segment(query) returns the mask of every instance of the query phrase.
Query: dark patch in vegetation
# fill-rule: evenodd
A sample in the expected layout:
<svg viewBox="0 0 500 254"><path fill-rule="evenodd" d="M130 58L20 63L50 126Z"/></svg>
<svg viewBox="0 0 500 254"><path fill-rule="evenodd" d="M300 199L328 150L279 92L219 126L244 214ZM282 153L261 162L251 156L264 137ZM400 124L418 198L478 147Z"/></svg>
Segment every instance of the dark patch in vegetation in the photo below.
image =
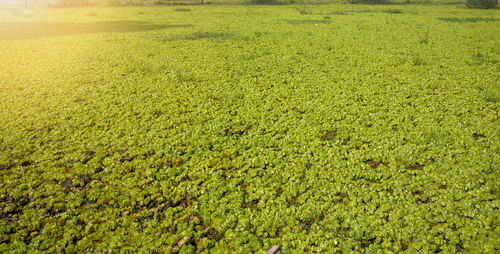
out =
<svg viewBox="0 0 500 254"><path fill-rule="evenodd" d="M296 107L294 107L291 109L299 113L300 114L305 114L306 112L306 110L302 110Z"/></svg>
<svg viewBox="0 0 500 254"><path fill-rule="evenodd" d="M233 34L229 32L196 32L183 37L184 40L190 40L209 39L227 39L233 36Z"/></svg>
<svg viewBox="0 0 500 254"><path fill-rule="evenodd" d="M34 132L38 132L45 131L49 133L54 129L54 126L52 125L48 125L43 127L38 127L29 129L27 130ZM2 38L1 35L2 37L1 30L1 25L0 28L0 39Z"/></svg>
<svg viewBox="0 0 500 254"><path fill-rule="evenodd" d="M406 166L406 169L409 170L422 170L425 166L418 163L415 164Z"/></svg>
<svg viewBox="0 0 500 254"><path fill-rule="evenodd" d="M250 3L256 5L280 5L281 3L276 0L250 0Z"/></svg>
<svg viewBox="0 0 500 254"><path fill-rule="evenodd" d="M179 166L181 165L183 161L182 158L174 156L172 157L164 157L163 161L163 165L168 167Z"/></svg>
<svg viewBox="0 0 500 254"><path fill-rule="evenodd" d="M212 240L217 238L219 233L215 228L211 227L208 230L200 235L200 238L206 238Z"/></svg>
<svg viewBox="0 0 500 254"><path fill-rule="evenodd" d="M22 215L23 213L23 208L31 202L30 198L26 196L16 197L9 195L6 196L0 199L0 218L5 221L5 220L9 221L13 220L12 216L15 215ZM10 205L13 204L13 205L14 206L9 209L5 209L5 205Z"/></svg>
<svg viewBox="0 0 500 254"><path fill-rule="evenodd" d="M361 243L361 248L365 249L366 248L375 243L376 238L371 238L369 239L359 239L359 240ZM407 247L403 246L402 245L402 250L406 250Z"/></svg>
<svg viewBox="0 0 500 254"><path fill-rule="evenodd" d="M496 0L466 0L466 6L468 7L475 8L488 9L497 8L499 4L500 3Z"/></svg>
<svg viewBox="0 0 500 254"><path fill-rule="evenodd" d="M382 183L382 181L378 179L374 179L363 176L355 176L354 175L353 180L357 181L362 180L369 183Z"/></svg>
<svg viewBox="0 0 500 254"><path fill-rule="evenodd" d="M432 200L428 197L422 196L418 196L415 198L418 204L425 204L432 203Z"/></svg>
<svg viewBox="0 0 500 254"><path fill-rule="evenodd" d="M25 167L29 166L33 163L32 162L28 160L24 160L24 161L20 163L20 166Z"/></svg>
<svg viewBox="0 0 500 254"><path fill-rule="evenodd" d="M16 166L16 164L12 163L3 163L5 164L0 164L0 170L7 170L12 168Z"/></svg>
<svg viewBox="0 0 500 254"><path fill-rule="evenodd" d="M399 9L384 9L386 10L382 10L380 11L384 13L395 14L403 14L403 11Z"/></svg>
<svg viewBox="0 0 500 254"><path fill-rule="evenodd" d="M283 191L283 190L280 186L276 191L276 197L280 197L282 195Z"/></svg>
<svg viewBox="0 0 500 254"><path fill-rule="evenodd" d="M251 200L253 201L243 203L242 206L244 208L249 208L253 210L258 209L258 200Z"/></svg>
<svg viewBox="0 0 500 254"><path fill-rule="evenodd" d="M175 200L177 201L173 203L173 206L179 206L179 205L183 207L183 208L187 208L188 206L192 205L193 199L193 198L190 194L186 194Z"/></svg>
<svg viewBox="0 0 500 254"><path fill-rule="evenodd" d="M491 21L496 21L497 19L489 17L471 17L467 18L451 17L439 17L438 20L446 22L462 23L471 22Z"/></svg>
<svg viewBox="0 0 500 254"><path fill-rule="evenodd" d="M123 162L127 161L131 161L135 159L137 156L138 155L134 155L130 156L122 156L119 161L123 163Z"/></svg>
<svg viewBox="0 0 500 254"><path fill-rule="evenodd" d="M379 5L393 5L397 3L394 3L389 0L350 0L350 3L355 4L362 4Z"/></svg>
<svg viewBox="0 0 500 254"><path fill-rule="evenodd" d="M221 40L225 40L234 37L234 33L230 32L209 32L200 31L189 34L178 34L167 36L160 36L155 38L161 41L168 41L187 40L195 40L208 39L216 41Z"/></svg>
<svg viewBox="0 0 500 254"><path fill-rule="evenodd" d="M330 141L334 139L337 135L338 134L334 131L327 131L326 133L322 135L320 139L323 141Z"/></svg>
<svg viewBox="0 0 500 254"><path fill-rule="evenodd" d="M229 127L225 128L220 131L219 130L219 135L224 136L233 136L240 137L253 127L252 125L248 125L244 126L234 127Z"/></svg>
<svg viewBox="0 0 500 254"><path fill-rule="evenodd" d="M180 182L189 181L191 181L190 177L188 176L190 175L185 174L181 177Z"/></svg>
<svg viewBox="0 0 500 254"><path fill-rule="evenodd" d="M434 202L426 195L420 191L416 191L414 192L409 192L409 194L415 197L415 199L418 204L426 204Z"/></svg>
<svg viewBox="0 0 500 254"><path fill-rule="evenodd" d="M88 151L83 152L80 157L80 162L84 164L85 164L92 159L95 154L95 152L91 150L86 150Z"/></svg>
<svg viewBox="0 0 500 254"><path fill-rule="evenodd" d="M343 12L356 13L374 13L379 11L376 10L348 10Z"/></svg>
<svg viewBox="0 0 500 254"><path fill-rule="evenodd" d="M286 23L294 25L307 24L329 24L332 22L329 20L312 20L308 19L306 20L285 20Z"/></svg>
<svg viewBox="0 0 500 254"><path fill-rule="evenodd" d="M67 179L61 182L60 185L61 187L66 188L66 189L71 188L73 180L70 178L68 179Z"/></svg>
<svg viewBox="0 0 500 254"><path fill-rule="evenodd" d="M456 252L465 252L465 249L462 243L458 243L460 244L456 244L455 247Z"/></svg>
<svg viewBox="0 0 500 254"><path fill-rule="evenodd" d="M342 145L348 145L350 142L350 137L345 137L347 138L342 138ZM343 159L348 160L346 158Z"/></svg>
<svg viewBox="0 0 500 254"><path fill-rule="evenodd" d="M299 220L299 221L303 229L307 231L308 230L309 230L314 222L315 221L311 218L307 218L309 219L305 219Z"/></svg>
<svg viewBox="0 0 500 254"><path fill-rule="evenodd" d="M101 167L97 167L94 171L94 174L97 174L105 170Z"/></svg>
<svg viewBox="0 0 500 254"><path fill-rule="evenodd" d="M87 185L88 184L92 182L93 181L92 177L88 174L81 174L77 176L82 183L78 186L81 188L85 188Z"/></svg>
<svg viewBox="0 0 500 254"><path fill-rule="evenodd" d="M365 161L365 163L369 165L372 168L376 168L381 164L383 164L379 161L367 160L369 161Z"/></svg>
<svg viewBox="0 0 500 254"><path fill-rule="evenodd" d="M153 249L151 253L152 254L164 254L164 252L160 249Z"/></svg>
<svg viewBox="0 0 500 254"><path fill-rule="evenodd" d="M82 98L78 98L72 101L76 103L81 103L86 102L86 99Z"/></svg>
<svg viewBox="0 0 500 254"><path fill-rule="evenodd" d="M169 28L185 27L188 25L176 25L156 24L138 21L107 21L105 22L71 23L30 22L22 22L0 23L0 40L17 40L34 39L46 37L62 36L88 34L98 33L119 32L137 32L155 30Z"/></svg>
<svg viewBox="0 0 500 254"><path fill-rule="evenodd" d="M336 200L332 201L336 204L339 204L344 203L344 199L348 196L347 195L346 193L338 193L336 197Z"/></svg>
<svg viewBox="0 0 500 254"><path fill-rule="evenodd" d="M161 110L154 110L153 115L153 117L158 118L166 113Z"/></svg>
<svg viewBox="0 0 500 254"><path fill-rule="evenodd" d="M302 15L308 15L312 14L312 10L308 7L306 6L304 6L300 8L295 9Z"/></svg>
<svg viewBox="0 0 500 254"><path fill-rule="evenodd" d="M359 179L362 180L363 180L369 183L382 183L382 181L375 179L361 178Z"/></svg>
<svg viewBox="0 0 500 254"><path fill-rule="evenodd" d="M484 138L487 137L483 134L479 133L473 133L473 138L477 140L480 138Z"/></svg>
<svg viewBox="0 0 500 254"><path fill-rule="evenodd" d="M336 11L332 12L326 14L328 15L346 15L348 14L344 11Z"/></svg>
<svg viewBox="0 0 500 254"><path fill-rule="evenodd" d="M96 201L92 200L87 200L83 201L81 205L84 206L89 205L96 204Z"/></svg>
<svg viewBox="0 0 500 254"><path fill-rule="evenodd" d="M398 14L403 14L404 12L403 10L397 9L389 9L377 10L371 9L373 10L354 10L336 11L328 13L326 14L331 15L346 15L349 13L379 13Z"/></svg>
<svg viewBox="0 0 500 254"><path fill-rule="evenodd" d="M133 214L131 215L136 215L142 211L147 210L153 213L146 218L151 219L155 218L160 221L165 219L164 211L169 208L173 207L177 207L181 205L181 201L176 202L166 201L164 199L157 197L148 197L142 205L137 205L132 209ZM196 220L194 214L190 213L186 216L185 220L189 221L192 220Z"/></svg>
<svg viewBox="0 0 500 254"><path fill-rule="evenodd" d="M287 200L287 206L289 207L294 206L298 206L299 204L298 200L298 196L296 196L292 197L293 198Z"/></svg>

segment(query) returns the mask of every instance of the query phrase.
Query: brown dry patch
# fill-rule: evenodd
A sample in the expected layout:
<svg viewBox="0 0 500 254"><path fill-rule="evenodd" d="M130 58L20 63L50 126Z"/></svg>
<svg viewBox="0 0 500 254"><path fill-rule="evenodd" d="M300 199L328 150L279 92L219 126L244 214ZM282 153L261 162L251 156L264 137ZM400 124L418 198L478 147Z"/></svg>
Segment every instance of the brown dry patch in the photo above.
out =
<svg viewBox="0 0 500 254"><path fill-rule="evenodd" d="M174 245L170 250L171 253L178 253L182 247L182 246L188 242L189 238L185 236L183 237L177 241Z"/></svg>
<svg viewBox="0 0 500 254"><path fill-rule="evenodd" d="M194 212L190 211L187 215L184 220L185 222L189 222L191 221L195 223L195 224L199 224L201 220L200 219L198 216L196 216Z"/></svg>
<svg viewBox="0 0 500 254"><path fill-rule="evenodd" d="M406 166L406 169L409 170L422 170L425 166L426 165L422 165L418 163L415 164Z"/></svg>

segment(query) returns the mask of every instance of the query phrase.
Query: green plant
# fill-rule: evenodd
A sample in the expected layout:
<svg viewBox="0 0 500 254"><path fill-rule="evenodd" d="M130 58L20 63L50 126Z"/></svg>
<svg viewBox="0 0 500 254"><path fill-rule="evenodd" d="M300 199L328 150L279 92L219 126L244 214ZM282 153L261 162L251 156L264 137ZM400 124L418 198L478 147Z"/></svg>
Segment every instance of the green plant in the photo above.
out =
<svg viewBox="0 0 500 254"><path fill-rule="evenodd" d="M192 81L196 80L195 79L193 73L189 71L184 71L184 70L180 68L176 68L173 73L172 78L178 82L181 83Z"/></svg>
<svg viewBox="0 0 500 254"><path fill-rule="evenodd" d="M480 52L478 52L472 55L472 57L471 62L470 60L469 64L474 65L479 65L483 64L488 61L487 60L486 56Z"/></svg>
<svg viewBox="0 0 500 254"><path fill-rule="evenodd" d="M295 9L302 15L309 15L313 13L311 8L310 8L307 6L301 6L303 7L297 8Z"/></svg>
<svg viewBox="0 0 500 254"><path fill-rule="evenodd" d="M286 20L285 19L286 23L294 25L307 24L330 24L332 21L328 19L321 20L317 20L307 19L305 20Z"/></svg>
<svg viewBox="0 0 500 254"><path fill-rule="evenodd" d="M329 12L328 15L347 15L347 13L343 11L335 11L333 12Z"/></svg>
<svg viewBox="0 0 500 254"><path fill-rule="evenodd" d="M487 102L496 102L500 101L500 88L499 90L497 85L497 87L490 85L489 85L484 89L483 93L484 99Z"/></svg>
<svg viewBox="0 0 500 254"><path fill-rule="evenodd" d="M413 65L418 66L425 65L425 62L423 58L418 55L413 55L412 60Z"/></svg>
<svg viewBox="0 0 500 254"><path fill-rule="evenodd" d="M467 7L478 8L486 9L497 8L499 4L500 3L496 0L466 0L466 5Z"/></svg>
<svg viewBox="0 0 500 254"><path fill-rule="evenodd" d="M472 22L489 21L493 21L497 20L496 18L488 17L470 17L466 18L452 17L440 17L437 19L442 21L449 22L454 22L459 23Z"/></svg>
<svg viewBox="0 0 500 254"><path fill-rule="evenodd" d="M380 11L382 12L392 14L402 14L403 12L402 10L398 9L387 9Z"/></svg>
<svg viewBox="0 0 500 254"><path fill-rule="evenodd" d="M420 38L419 43L420 44L428 44L429 42L429 31L428 31Z"/></svg>
<svg viewBox="0 0 500 254"><path fill-rule="evenodd" d="M181 12L189 12L192 10L188 8L178 7L174 9L174 11Z"/></svg>
<svg viewBox="0 0 500 254"><path fill-rule="evenodd" d="M274 5L279 4L278 0L250 0L250 3L256 5Z"/></svg>
<svg viewBox="0 0 500 254"><path fill-rule="evenodd" d="M198 31L191 33L187 34L183 34L163 35L159 35L154 37L158 40L165 41L186 40L196 40L207 39L215 41L221 41L233 37L233 33L231 32L214 32Z"/></svg>
<svg viewBox="0 0 500 254"><path fill-rule="evenodd" d="M351 3L356 4L373 4L377 5L384 4L389 4L391 3L390 0L349 0Z"/></svg>

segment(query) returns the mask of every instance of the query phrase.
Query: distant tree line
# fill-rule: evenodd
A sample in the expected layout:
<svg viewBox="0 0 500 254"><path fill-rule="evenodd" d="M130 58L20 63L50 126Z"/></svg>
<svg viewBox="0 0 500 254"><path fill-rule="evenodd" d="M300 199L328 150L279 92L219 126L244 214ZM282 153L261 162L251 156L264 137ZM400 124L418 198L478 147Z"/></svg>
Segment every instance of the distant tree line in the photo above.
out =
<svg viewBox="0 0 500 254"><path fill-rule="evenodd" d="M225 3L226 4L249 4L262 5L285 4L305 3L309 4L320 3L342 3L365 4L382 4L405 3L411 3L413 0L46 0L49 6L56 7L88 6L93 5L162 5L195 4ZM465 1L466 6L473 8L498 8L499 6L500 0L457 0L460 1ZM27 3L34 0L25 0Z"/></svg>
<svg viewBox="0 0 500 254"><path fill-rule="evenodd" d="M481 8L485 9L498 8L499 4L500 4L500 0L466 0L466 4L468 7Z"/></svg>

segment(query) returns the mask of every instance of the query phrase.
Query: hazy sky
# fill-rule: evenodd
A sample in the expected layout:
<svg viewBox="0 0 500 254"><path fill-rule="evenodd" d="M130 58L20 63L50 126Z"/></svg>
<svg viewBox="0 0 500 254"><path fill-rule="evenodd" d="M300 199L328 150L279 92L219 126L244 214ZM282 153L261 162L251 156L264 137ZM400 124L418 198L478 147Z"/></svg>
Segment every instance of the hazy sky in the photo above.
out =
<svg viewBox="0 0 500 254"><path fill-rule="evenodd" d="M0 4L9 4L24 3L26 0L0 0ZM30 1L31 2L36 0L29 0L27 1Z"/></svg>
<svg viewBox="0 0 500 254"><path fill-rule="evenodd" d="M0 5L23 5L27 2L26 1L30 3L31 4L33 4L43 2L47 2L44 0L0 0Z"/></svg>

